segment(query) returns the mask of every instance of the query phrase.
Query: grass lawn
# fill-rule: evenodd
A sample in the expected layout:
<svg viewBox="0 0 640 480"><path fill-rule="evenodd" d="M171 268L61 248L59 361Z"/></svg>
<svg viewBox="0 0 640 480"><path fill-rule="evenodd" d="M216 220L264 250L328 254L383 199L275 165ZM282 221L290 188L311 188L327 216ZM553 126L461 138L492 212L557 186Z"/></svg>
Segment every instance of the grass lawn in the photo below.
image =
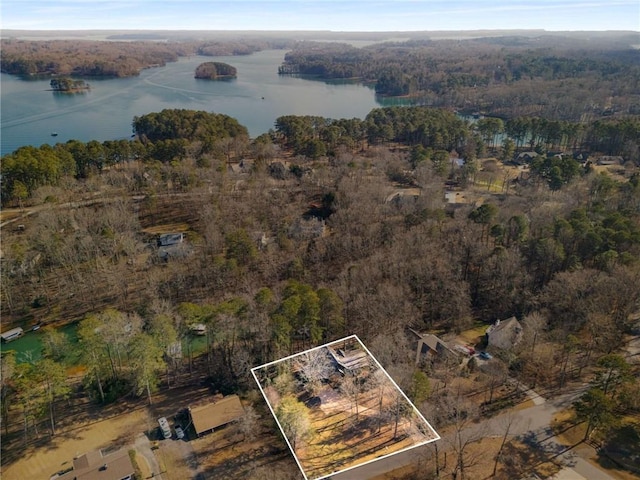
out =
<svg viewBox="0 0 640 480"><path fill-rule="evenodd" d="M474 346L482 342L482 340L486 332L487 325L481 324L483 325L478 325L470 329L464 331L459 334L458 337L460 339L465 343Z"/></svg>

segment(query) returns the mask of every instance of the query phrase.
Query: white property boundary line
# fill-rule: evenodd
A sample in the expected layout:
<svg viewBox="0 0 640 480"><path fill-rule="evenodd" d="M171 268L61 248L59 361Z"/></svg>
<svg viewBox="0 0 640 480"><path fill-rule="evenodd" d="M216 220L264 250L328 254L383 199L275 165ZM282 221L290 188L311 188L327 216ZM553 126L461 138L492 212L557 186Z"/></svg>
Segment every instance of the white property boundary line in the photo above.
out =
<svg viewBox="0 0 640 480"><path fill-rule="evenodd" d="M331 346L331 345L355 339L361 347L391 382L397 390L413 409L414 413L431 429L435 437L400 450L341 470L335 471L321 477L315 477L311 480L318 480L327 479L332 476L341 474L348 471L389 457L438 440L441 438L435 430L392 378L355 334L335 341L316 347L252 368L251 372L286 442L305 480L309 479L296 454L285 432L280 423L270 402L267 397L257 376L256 371L296 357L312 351Z"/></svg>

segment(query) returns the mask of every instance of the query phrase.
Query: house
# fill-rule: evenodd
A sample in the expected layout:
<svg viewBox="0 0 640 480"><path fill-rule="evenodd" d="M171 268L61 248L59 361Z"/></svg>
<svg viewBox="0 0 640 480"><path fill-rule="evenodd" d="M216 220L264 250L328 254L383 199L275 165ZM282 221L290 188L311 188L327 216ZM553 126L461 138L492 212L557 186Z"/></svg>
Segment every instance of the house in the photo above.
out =
<svg viewBox="0 0 640 480"><path fill-rule="evenodd" d="M464 159L460 157L458 153L454 150L452 150L449 155L449 161L452 168L456 167L460 168L466 163Z"/></svg>
<svg viewBox="0 0 640 480"><path fill-rule="evenodd" d="M342 348L327 347L328 350L338 370L343 373L347 371L352 372L371 366L369 357L365 351L358 348L357 349L349 348L352 344L345 343Z"/></svg>
<svg viewBox="0 0 640 480"><path fill-rule="evenodd" d="M162 260L167 261L171 258L183 258L187 256L191 253L191 248L187 246L184 233L166 233L158 236L157 241L158 251L158 255Z"/></svg>
<svg viewBox="0 0 640 480"><path fill-rule="evenodd" d="M169 233L167 234L161 234L157 239L157 243L158 247L163 247L175 245L179 244L183 242L185 237L183 233Z"/></svg>
<svg viewBox="0 0 640 480"><path fill-rule="evenodd" d="M244 409L237 395L232 395L223 398L215 402L194 408L190 407L188 409L190 417L196 433L199 436L236 420L244 415Z"/></svg>
<svg viewBox="0 0 640 480"><path fill-rule="evenodd" d="M412 340L417 341L415 363L418 364L423 359L433 361L439 358L458 358L456 352L450 348L447 344L438 337L432 334L422 334L412 329L409 329L412 335Z"/></svg>
<svg viewBox="0 0 640 480"><path fill-rule="evenodd" d="M625 162L624 161L623 157L619 156L600 156L597 161L598 166L599 165L605 166L614 165L621 165Z"/></svg>
<svg viewBox="0 0 640 480"><path fill-rule="evenodd" d="M529 151L525 152L522 152L519 154L517 156L513 161L516 165L521 165L529 163L534 159L540 155L537 152L533 151Z"/></svg>
<svg viewBox="0 0 640 480"><path fill-rule="evenodd" d="M73 460L73 467L70 471L51 477L57 480L133 480L134 476L135 470L128 452L126 449L121 449L105 455L99 450L89 452Z"/></svg>
<svg viewBox="0 0 640 480"><path fill-rule="evenodd" d="M18 327L13 329L12 329L0 334L1 340L6 343L21 337L24 333L22 328Z"/></svg>
<svg viewBox="0 0 640 480"><path fill-rule="evenodd" d="M503 349L510 349L517 345L522 340L523 332L521 324L514 316L506 320L497 320L493 325L489 326L486 332L488 346Z"/></svg>
<svg viewBox="0 0 640 480"><path fill-rule="evenodd" d="M588 163L590 163L589 157L589 153L577 152L576 151L573 155L573 159L577 161L583 166L584 166Z"/></svg>

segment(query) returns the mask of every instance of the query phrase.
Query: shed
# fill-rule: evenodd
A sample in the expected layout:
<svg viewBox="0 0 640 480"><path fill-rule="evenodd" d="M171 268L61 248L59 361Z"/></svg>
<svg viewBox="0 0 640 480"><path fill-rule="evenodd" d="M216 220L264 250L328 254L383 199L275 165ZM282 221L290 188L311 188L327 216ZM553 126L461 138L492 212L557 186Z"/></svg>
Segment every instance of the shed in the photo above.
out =
<svg viewBox="0 0 640 480"><path fill-rule="evenodd" d="M0 334L1 340L5 342L9 342L18 338L22 336L24 333L23 329L19 327L12 329Z"/></svg>
<svg viewBox="0 0 640 480"><path fill-rule="evenodd" d="M599 165L605 166L614 165L620 165L624 163L624 161L623 157L619 156L602 156L598 158L597 163Z"/></svg>
<svg viewBox="0 0 640 480"><path fill-rule="evenodd" d="M216 402L193 408L189 408L190 417L197 435L199 436L204 433L214 430L214 429L227 424L241 417L244 413L244 409L237 395L232 395L223 398Z"/></svg>

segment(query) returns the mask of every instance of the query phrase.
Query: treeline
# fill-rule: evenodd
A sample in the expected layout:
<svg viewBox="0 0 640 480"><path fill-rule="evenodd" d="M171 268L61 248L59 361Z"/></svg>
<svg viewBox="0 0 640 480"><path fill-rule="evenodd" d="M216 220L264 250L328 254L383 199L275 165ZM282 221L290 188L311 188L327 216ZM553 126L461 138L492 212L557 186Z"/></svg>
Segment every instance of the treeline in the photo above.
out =
<svg viewBox="0 0 640 480"><path fill-rule="evenodd" d="M95 76L126 77L138 75L142 69L152 66L160 66L176 61L180 55L186 54L189 50L177 44L142 42L110 42L67 40L41 41L8 40L3 39L0 44L3 52L0 67L3 73L23 75L54 75Z"/></svg>
<svg viewBox="0 0 640 480"><path fill-rule="evenodd" d="M133 126L137 139L99 142L94 140L86 143L75 140L71 140L63 144L21 147L12 153L3 157L0 169L2 176L2 202L26 200L36 189L45 186L56 186L66 177L86 178L105 169L134 160L167 162L186 158L189 153L223 158L235 147L233 142L247 142L248 131L234 119L226 115L186 110L165 110L133 118Z"/></svg>
<svg viewBox="0 0 640 480"><path fill-rule="evenodd" d="M448 40L376 44L360 49L345 44L305 42L286 55L279 73L313 75L323 79L356 78L362 81L375 83L376 93L386 96L410 96L429 105L465 109L477 109L509 117L534 113L549 119L579 120L582 114L622 113L633 114L640 112L640 99L638 95L640 72L637 55L631 48L606 50L596 48L564 47L562 38L558 37L556 46L545 42L542 48L537 40L522 38L522 42L505 44L483 39L458 41ZM527 90L534 95L522 96Z"/></svg>
<svg viewBox="0 0 640 480"><path fill-rule="evenodd" d="M281 40L240 40L196 42L107 41L68 40L33 41L10 39L1 39L0 46L3 52L0 61L1 72L19 75L61 75L122 77L137 76L143 68L162 66L169 62L177 61L178 57L197 54L208 56L231 55L245 55L268 48L284 48L294 42Z"/></svg>
<svg viewBox="0 0 640 480"><path fill-rule="evenodd" d="M503 161L512 161L517 149L527 145L544 159L544 153L556 149L569 149L586 154L593 152L622 156L626 159L638 159L640 131L640 121L634 118L600 120L586 124L522 117L504 122L497 118L485 118L471 125L449 111L424 107L390 107L372 110L363 121L357 118L335 120L313 116L283 116L276 119L273 140L295 154L315 159L327 156L335 157L340 151L361 149L368 145L398 143L411 147L411 166L430 160L441 173L448 168L450 152L455 149L467 163L458 180L466 180L473 172L475 159L484 155L488 148L500 148ZM167 109L134 118L132 125L137 139L85 143L73 140L63 144L22 147L2 159L2 203L26 200L35 189L47 185L57 185L64 176L87 177L94 172L133 160L155 160L165 163L194 156L203 162L207 156L230 159L249 144L247 129L227 115L180 109ZM533 172L558 188L579 173L579 163L569 158L562 160L545 159L533 164ZM265 148L264 140L271 141L268 135L256 139L253 144L256 151Z"/></svg>
<svg viewBox="0 0 640 480"><path fill-rule="evenodd" d="M455 149L465 158L475 159L489 148L502 147L505 142L511 141L510 153L502 159L510 162L516 149L527 147L540 153L559 149L585 153L594 152L622 156L632 161L638 158L640 131L640 120L634 117L599 120L587 123L549 120L537 117L517 117L506 121L493 117L484 118L472 124L445 110L425 107L389 107L372 110L364 119L343 119L335 120L312 116L280 116L275 123L275 132L282 143L296 153L314 158L327 154L333 155L339 146L353 147L365 142L375 145L396 142L409 146L420 146L434 150L450 151Z"/></svg>

